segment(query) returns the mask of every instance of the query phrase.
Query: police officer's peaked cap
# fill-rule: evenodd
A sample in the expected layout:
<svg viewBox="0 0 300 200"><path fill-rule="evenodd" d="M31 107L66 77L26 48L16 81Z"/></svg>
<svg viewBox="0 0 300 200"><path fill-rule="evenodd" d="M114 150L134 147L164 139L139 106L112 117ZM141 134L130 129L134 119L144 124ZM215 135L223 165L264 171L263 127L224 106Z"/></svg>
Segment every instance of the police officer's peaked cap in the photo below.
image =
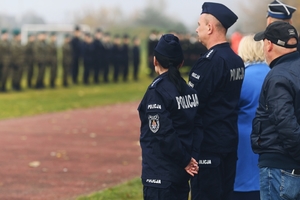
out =
<svg viewBox="0 0 300 200"><path fill-rule="evenodd" d="M218 19L225 29L227 29L233 25L237 20L238 18L236 14L223 4L211 2L205 2L202 6L202 12L201 14L205 13L213 15L214 17Z"/></svg>
<svg viewBox="0 0 300 200"><path fill-rule="evenodd" d="M20 34L20 30L18 29L14 29L12 32L14 36L16 36Z"/></svg>
<svg viewBox="0 0 300 200"><path fill-rule="evenodd" d="M297 11L296 10L296 8L288 5L284 4L278 0L276 0L274 1L268 5L268 12L267 17L270 17L268 16L278 19L291 19L293 12Z"/></svg>
<svg viewBox="0 0 300 200"><path fill-rule="evenodd" d="M172 34L166 34L162 36L158 42L157 46L155 47L155 51L161 55L170 58L182 58L183 60L183 54L182 50L178 37L177 37Z"/></svg>

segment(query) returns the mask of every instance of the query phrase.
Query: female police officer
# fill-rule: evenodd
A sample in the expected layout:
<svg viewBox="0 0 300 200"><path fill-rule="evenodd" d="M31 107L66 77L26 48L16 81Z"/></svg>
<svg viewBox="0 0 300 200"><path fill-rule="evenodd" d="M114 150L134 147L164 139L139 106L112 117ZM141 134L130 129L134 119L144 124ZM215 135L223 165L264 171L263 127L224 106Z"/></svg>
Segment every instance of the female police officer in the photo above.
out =
<svg viewBox="0 0 300 200"><path fill-rule="evenodd" d="M202 136L195 128L195 117L199 103L196 91L189 87L180 75L179 69L183 63L183 53L178 38L171 34L166 34L161 37L154 51L154 61L155 71L159 76L152 82L138 108L141 124L141 130L140 141L142 152L142 176L144 200L161 200L187 200L189 191L189 178L198 172L198 166L197 161L192 157L196 155L197 149L193 149L193 141L196 137L198 143Z"/></svg>

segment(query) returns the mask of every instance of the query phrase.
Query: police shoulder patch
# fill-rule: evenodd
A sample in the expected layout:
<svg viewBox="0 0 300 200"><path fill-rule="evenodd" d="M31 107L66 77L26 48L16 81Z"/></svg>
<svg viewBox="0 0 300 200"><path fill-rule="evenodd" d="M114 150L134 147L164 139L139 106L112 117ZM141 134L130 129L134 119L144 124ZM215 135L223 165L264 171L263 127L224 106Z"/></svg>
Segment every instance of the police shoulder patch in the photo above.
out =
<svg viewBox="0 0 300 200"><path fill-rule="evenodd" d="M155 88L157 85L162 79L161 77L156 79L151 83L152 84L148 87L151 88Z"/></svg>
<svg viewBox="0 0 300 200"><path fill-rule="evenodd" d="M148 117L149 123L149 127L152 132L155 133L159 130L160 126L159 117L159 115L155 115L153 116L149 115Z"/></svg>
<svg viewBox="0 0 300 200"><path fill-rule="evenodd" d="M206 59L212 59L214 54L215 54L216 50L214 49L209 50L204 56Z"/></svg>

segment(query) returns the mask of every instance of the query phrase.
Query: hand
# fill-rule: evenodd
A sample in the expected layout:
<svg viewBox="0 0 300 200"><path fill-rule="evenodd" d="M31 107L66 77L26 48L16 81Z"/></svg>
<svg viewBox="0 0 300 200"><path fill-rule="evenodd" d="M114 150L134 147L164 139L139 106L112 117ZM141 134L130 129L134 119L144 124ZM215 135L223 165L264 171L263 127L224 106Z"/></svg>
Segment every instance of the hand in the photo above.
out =
<svg viewBox="0 0 300 200"><path fill-rule="evenodd" d="M193 158L191 158L191 160L189 164L185 167L186 172L192 176L195 176L193 175L198 174L199 166L198 167L198 162Z"/></svg>

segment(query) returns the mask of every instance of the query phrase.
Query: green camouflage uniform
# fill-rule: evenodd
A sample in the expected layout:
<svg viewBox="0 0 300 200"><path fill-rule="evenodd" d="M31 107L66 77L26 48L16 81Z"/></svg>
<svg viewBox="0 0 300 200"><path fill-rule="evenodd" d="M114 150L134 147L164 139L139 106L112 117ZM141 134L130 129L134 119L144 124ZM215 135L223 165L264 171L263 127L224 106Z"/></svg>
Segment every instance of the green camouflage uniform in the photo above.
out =
<svg viewBox="0 0 300 200"><path fill-rule="evenodd" d="M28 87L31 87L32 85L32 81L34 69L34 63L35 65L34 56L34 52L35 42L31 41L32 42L28 42L25 47L25 60L27 68L27 83Z"/></svg>
<svg viewBox="0 0 300 200"><path fill-rule="evenodd" d="M48 50L47 56L47 60L48 64L50 67L50 86L53 87L55 86L55 82L57 74L57 47L55 42L50 42L47 46L47 52Z"/></svg>
<svg viewBox="0 0 300 200"><path fill-rule="evenodd" d="M36 42L34 48L34 54L35 62L37 63L38 69L38 74L36 84L36 88L39 89L44 88L45 66L46 68L47 60L47 45L45 41L42 41L40 40Z"/></svg>
<svg viewBox="0 0 300 200"><path fill-rule="evenodd" d="M6 91L6 85L8 76L9 76L11 64L11 45L9 41L7 40L0 42L0 50L1 72L0 90L2 91Z"/></svg>
<svg viewBox="0 0 300 200"><path fill-rule="evenodd" d="M23 45L22 46L21 41L15 41L15 39L12 43L11 48L11 54L12 72L12 85L13 89L18 90L22 89L21 88L21 81L22 77L25 58L25 49Z"/></svg>
<svg viewBox="0 0 300 200"><path fill-rule="evenodd" d="M63 73L63 85L66 86L68 85L68 77L71 69L72 61L72 52L70 43L64 43L62 47L62 51L63 55L62 59Z"/></svg>

